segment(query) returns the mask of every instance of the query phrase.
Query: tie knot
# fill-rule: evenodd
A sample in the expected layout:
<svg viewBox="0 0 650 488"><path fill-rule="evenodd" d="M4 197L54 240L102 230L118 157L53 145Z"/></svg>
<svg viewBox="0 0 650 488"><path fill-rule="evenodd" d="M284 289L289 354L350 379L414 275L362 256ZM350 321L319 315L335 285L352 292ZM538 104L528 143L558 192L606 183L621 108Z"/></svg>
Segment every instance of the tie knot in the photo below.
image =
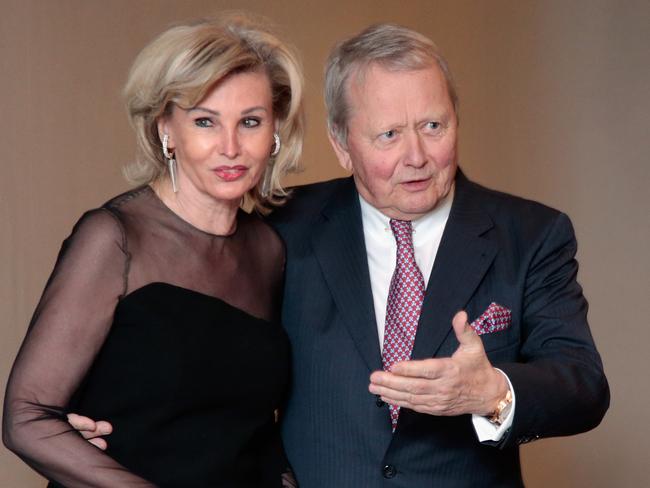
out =
<svg viewBox="0 0 650 488"><path fill-rule="evenodd" d="M410 221L397 220L391 219L390 222L391 229L394 235L398 245L409 243L412 243L412 222Z"/></svg>

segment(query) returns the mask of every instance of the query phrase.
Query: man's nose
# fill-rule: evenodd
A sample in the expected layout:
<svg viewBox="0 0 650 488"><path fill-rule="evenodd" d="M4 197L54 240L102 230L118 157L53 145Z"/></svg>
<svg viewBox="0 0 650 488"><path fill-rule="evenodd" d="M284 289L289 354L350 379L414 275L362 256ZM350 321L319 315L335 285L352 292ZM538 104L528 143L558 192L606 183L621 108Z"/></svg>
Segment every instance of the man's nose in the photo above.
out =
<svg viewBox="0 0 650 488"><path fill-rule="evenodd" d="M419 167L423 166L426 162L426 152L425 152L421 134L416 131L408 131L405 138L406 148L406 163L412 166Z"/></svg>
<svg viewBox="0 0 650 488"><path fill-rule="evenodd" d="M240 153L240 144L238 134L235 129L224 129L221 135L220 148L220 153L229 159L235 159Z"/></svg>

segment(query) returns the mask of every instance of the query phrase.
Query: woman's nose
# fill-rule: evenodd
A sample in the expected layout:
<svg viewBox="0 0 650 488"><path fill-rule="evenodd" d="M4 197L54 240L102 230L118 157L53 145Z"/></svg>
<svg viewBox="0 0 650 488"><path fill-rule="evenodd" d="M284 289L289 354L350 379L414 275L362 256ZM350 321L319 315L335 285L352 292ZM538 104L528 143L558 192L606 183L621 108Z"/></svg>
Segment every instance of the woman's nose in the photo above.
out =
<svg viewBox="0 0 650 488"><path fill-rule="evenodd" d="M240 153L240 147L239 138L236 130L231 130L227 129L223 131L222 136L220 151L220 153L229 159L235 159Z"/></svg>

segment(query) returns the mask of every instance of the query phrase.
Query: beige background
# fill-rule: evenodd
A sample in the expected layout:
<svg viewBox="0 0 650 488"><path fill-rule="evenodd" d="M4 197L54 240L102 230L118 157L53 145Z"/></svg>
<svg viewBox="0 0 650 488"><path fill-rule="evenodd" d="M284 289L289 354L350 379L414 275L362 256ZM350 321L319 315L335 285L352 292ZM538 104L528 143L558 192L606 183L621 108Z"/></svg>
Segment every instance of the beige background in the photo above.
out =
<svg viewBox="0 0 650 488"><path fill-rule="evenodd" d="M245 8L271 17L285 37L301 49L306 70L309 124L303 174L290 182L307 182L341 175L326 141L320 89L323 62L333 42L375 21L396 21L434 37L449 59L461 93L461 164L470 177L492 187L533 198L562 209L572 217L579 240L580 277L591 305L589 319L611 383L612 405L602 425L593 432L571 438L544 440L522 447L525 479L529 487L647 487L650 477L649 378L650 311L649 284L650 200L648 196L650 140L650 3L646 1L587 0L545 1L516 0L488 1L253 0L227 1L113 0L0 0L0 388L4 388L9 369L61 242L83 210L100 204L126 187L119 168L134 155L134 144L119 95L126 73L139 48L172 22L206 15L224 8ZM0 487L42 487L44 482L9 452L0 447Z"/></svg>

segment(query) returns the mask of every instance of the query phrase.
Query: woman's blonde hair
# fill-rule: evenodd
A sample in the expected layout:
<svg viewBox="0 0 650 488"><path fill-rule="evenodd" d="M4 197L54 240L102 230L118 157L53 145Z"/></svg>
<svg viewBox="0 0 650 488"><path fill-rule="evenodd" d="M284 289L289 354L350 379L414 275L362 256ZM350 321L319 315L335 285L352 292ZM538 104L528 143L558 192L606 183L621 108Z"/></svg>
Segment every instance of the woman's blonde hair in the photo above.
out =
<svg viewBox="0 0 650 488"><path fill-rule="evenodd" d="M163 155L157 124L159 118L170 113L173 104L186 109L196 106L215 83L232 73L265 70L271 83L274 115L278 122L278 131L282 144L279 152L269 164L267 181L268 191L262 196L262 181L246 195L244 205L265 212L269 205L280 205L288 194L281 186L282 176L297 171L301 154L304 131L303 92L304 83L300 63L293 49L281 41L265 27L247 15L230 13L217 18L202 20L189 24L175 26L162 33L140 52L133 64L124 91L130 121L136 132L139 156L136 162L126 168L125 175L134 184L147 184L166 175L166 161Z"/></svg>

